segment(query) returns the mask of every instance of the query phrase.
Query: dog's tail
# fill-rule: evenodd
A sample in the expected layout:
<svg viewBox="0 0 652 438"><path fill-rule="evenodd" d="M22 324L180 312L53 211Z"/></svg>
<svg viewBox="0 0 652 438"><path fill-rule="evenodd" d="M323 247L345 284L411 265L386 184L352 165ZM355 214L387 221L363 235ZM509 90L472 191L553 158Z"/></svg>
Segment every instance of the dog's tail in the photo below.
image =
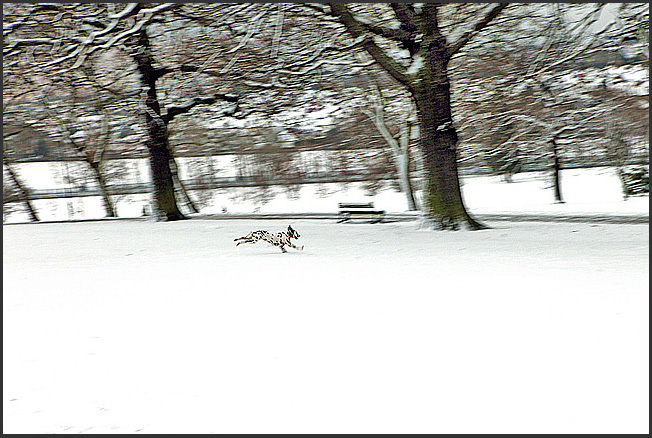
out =
<svg viewBox="0 0 652 438"><path fill-rule="evenodd" d="M245 239L249 239L251 237L252 233L250 233L246 236L234 239L234 241L242 240Z"/></svg>

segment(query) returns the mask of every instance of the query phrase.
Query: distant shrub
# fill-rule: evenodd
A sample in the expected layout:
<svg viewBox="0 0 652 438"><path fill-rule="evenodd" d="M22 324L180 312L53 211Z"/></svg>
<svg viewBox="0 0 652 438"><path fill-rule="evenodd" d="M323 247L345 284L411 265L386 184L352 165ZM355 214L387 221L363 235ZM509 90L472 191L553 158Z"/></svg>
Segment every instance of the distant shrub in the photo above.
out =
<svg viewBox="0 0 652 438"><path fill-rule="evenodd" d="M483 153L483 158L484 164L490 168L493 174L499 175L507 182L511 182L513 175L522 171L523 164L521 158L521 154L518 146L514 143L508 142L515 132L515 126L510 123L503 125L487 134L487 144L484 148Z"/></svg>
<svg viewBox="0 0 652 438"><path fill-rule="evenodd" d="M637 165L639 166L627 166L619 169L619 174L623 187L624 197L649 193L649 166Z"/></svg>
<svg viewBox="0 0 652 438"><path fill-rule="evenodd" d="M501 147L496 147L490 150L485 150L484 161L486 165L490 168L493 174L499 175L507 182L512 182L512 176L522 171L523 165L517 148Z"/></svg>

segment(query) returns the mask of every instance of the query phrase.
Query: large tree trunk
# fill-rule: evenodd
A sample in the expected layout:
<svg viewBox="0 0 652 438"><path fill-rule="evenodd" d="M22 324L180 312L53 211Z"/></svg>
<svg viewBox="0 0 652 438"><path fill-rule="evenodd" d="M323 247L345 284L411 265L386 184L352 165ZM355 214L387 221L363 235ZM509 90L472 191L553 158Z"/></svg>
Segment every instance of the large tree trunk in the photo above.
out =
<svg viewBox="0 0 652 438"><path fill-rule="evenodd" d="M172 158L168 148L166 136L163 132L165 129L152 120L148 120L148 129L150 136L147 142L147 146L150 152L150 161L152 172L156 205L160 213L165 219L169 221L185 219L184 215L179 211L175 196L173 179L171 169L170 162Z"/></svg>
<svg viewBox="0 0 652 438"><path fill-rule="evenodd" d="M144 110L147 127L148 137L146 141L146 145L149 151L156 206L162 219L170 221L184 219L186 218L179 210L175 196L173 176L171 168L172 157L168 142L168 130L166 121L161 115L156 88L156 82L157 76L152 65L152 60L148 37L146 31L142 28L137 39L135 55L134 55L141 78L142 83L146 90L144 105Z"/></svg>
<svg viewBox="0 0 652 438"><path fill-rule="evenodd" d="M458 172L457 151L458 136L452 122L450 84L447 72L448 61L444 37L439 35L429 42L428 58L420 73L421 79L413 89L413 95L416 105L420 128L420 147L424 161L424 176L426 181L423 199L425 212L438 228L455 230L464 225L473 230L488 228L471 217L465 207L462 196Z"/></svg>

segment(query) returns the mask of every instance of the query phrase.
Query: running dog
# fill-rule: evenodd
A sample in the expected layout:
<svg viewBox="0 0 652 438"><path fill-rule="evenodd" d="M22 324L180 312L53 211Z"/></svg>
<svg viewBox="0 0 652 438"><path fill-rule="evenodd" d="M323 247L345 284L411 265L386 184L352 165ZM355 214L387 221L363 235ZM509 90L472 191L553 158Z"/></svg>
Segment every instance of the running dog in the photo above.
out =
<svg viewBox="0 0 652 438"><path fill-rule="evenodd" d="M263 230L254 231L245 236L233 240L239 243L235 244L237 246L243 243L255 243L260 240L265 241L275 246L279 246L283 253L286 253L284 246L289 246L297 250L303 250L303 246L299 247L295 246L291 241L292 238L297 239L300 237L299 233L290 226L288 226L288 231L273 234Z"/></svg>

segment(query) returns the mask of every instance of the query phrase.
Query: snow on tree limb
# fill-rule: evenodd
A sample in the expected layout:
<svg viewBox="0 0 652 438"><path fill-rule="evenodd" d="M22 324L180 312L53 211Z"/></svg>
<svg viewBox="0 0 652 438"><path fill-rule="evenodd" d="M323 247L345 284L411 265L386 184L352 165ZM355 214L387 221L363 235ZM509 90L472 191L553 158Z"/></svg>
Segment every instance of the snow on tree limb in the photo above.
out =
<svg viewBox="0 0 652 438"><path fill-rule="evenodd" d="M292 74L290 69L303 66L309 66L319 61L325 55L330 52L343 53L358 48L360 48L368 37L365 35L361 35L350 44L340 47L336 45L331 41L320 47L309 57L307 59L295 62L285 65L283 71Z"/></svg>
<svg viewBox="0 0 652 438"><path fill-rule="evenodd" d="M602 30L593 33L592 37L589 38L585 44L578 45L571 50L570 53L554 61L549 62L545 66L538 69L531 69L525 79L538 76L582 55L586 54L591 50L606 44L599 42L601 37L604 35L615 26L615 21L611 20ZM546 44L545 49L540 52L538 56L540 57L549 56L552 43ZM548 35L549 41L553 42L554 39L559 37L553 33ZM589 16L596 13L594 10ZM596 20L587 20L592 23ZM600 11L599 7L596 11ZM588 29L588 26L583 29Z"/></svg>
<svg viewBox="0 0 652 438"><path fill-rule="evenodd" d="M272 43L271 57L275 59L278 55L279 48L283 26L284 18L283 5L279 2L278 7L276 25L274 31L274 35Z"/></svg>
<svg viewBox="0 0 652 438"><path fill-rule="evenodd" d="M453 42L448 45L448 56L451 57L454 55L465 45L479 32L490 24L501 12L504 9L510 4L508 3L500 3L495 6L481 19L474 25L472 29L464 33L457 41Z"/></svg>
<svg viewBox="0 0 652 438"><path fill-rule="evenodd" d="M370 61L361 63L357 63L345 60L335 60L321 59L316 62L306 67L301 70L296 71L286 70L279 70L279 73L294 75L304 75L324 65L336 65L347 66L352 68L357 67L367 67L375 64L375 61Z"/></svg>
<svg viewBox="0 0 652 438"><path fill-rule="evenodd" d="M253 17L250 21L247 32L245 36L238 45L231 49L226 52L228 54L232 53L238 50L244 46L258 29L259 26L264 15L268 12L267 7Z"/></svg>
<svg viewBox="0 0 652 438"><path fill-rule="evenodd" d="M42 69L61 64L67 61L75 61L68 69L74 69L82 65L88 56L98 50L102 49L107 50L139 31L144 26L152 22L159 13L177 8L178 4L162 4L149 8L144 8L139 4L128 4L120 13L107 15L107 22L86 15L84 22L99 28L86 36L79 36L69 33L69 38L49 38L17 39L5 42L2 53L6 56L17 54L12 50L24 46L49 45L56 49L53 54L58 51L61 55L41 65ZM54 23L59 21L64 13L83 16L83 12L76 12L75 8L81 5L67 5L63 4L47 8L42 5L38 5L25 14L20 21L6 24L3 30L6 36L17 27L25 22L38 12L46 12L54 10L61 13L51 21ZM134 17L136 22L128 28L114 34L120 27L126 25L125 20ZM101 6L97 12L103 12Z"/></svg>
<svg viewBox="0 0 652 438"><path fill-rule="evenodd" d="M224 101L238 104L239 98L237 95L233 94L218 93L210 97L195 97L189 104L182 106L171 106L167 108L167 114L162 117L167 124L176 117L176 116L187 113L195 107L199 105L211 105L219 101Z"/></svg>
<svg viewBox="0 0 652 438"><path fill-rule="evenodd" d="M362 45L373 58L395 79L400 83L406 86L410 86L410 80L406 72L404 67L399 64L388 54L382 49L370 38L366 38ZM359 38L365 35L365 27L355 20L345 4L332 3L329 4L334 15L338 16L354 38Z"/></svg>
<svg viewBox="0 0 652 438"><path fill-rule="evenodd" d="M119 19L125 17L133 12L135 8L139 6L139 4L137 3L129 3L120 13L116 14L110 14L107 18L114 19Z"/></svg>
<svg viewBox="0 0 652 438"><path fill-rule="evenodd" d="M372 23L365 23L356 18L356 20L365 30L369 32L377 35L397 42L401 42L413 39L414 35L413 32L405 31L401 29L396 29L390 28L376 24Z"/></svg>

